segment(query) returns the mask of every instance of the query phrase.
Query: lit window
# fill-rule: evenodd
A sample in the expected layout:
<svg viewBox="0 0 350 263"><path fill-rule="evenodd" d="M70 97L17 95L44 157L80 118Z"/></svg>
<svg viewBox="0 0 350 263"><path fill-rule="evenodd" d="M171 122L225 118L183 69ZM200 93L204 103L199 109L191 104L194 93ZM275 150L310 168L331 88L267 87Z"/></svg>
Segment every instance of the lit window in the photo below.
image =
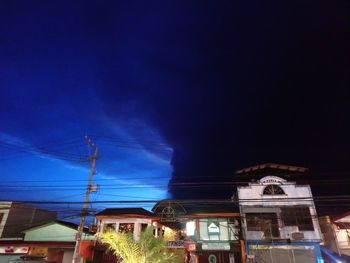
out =
<svg viewBox="0 0 350 263"><path fill-rule="evenodd" d="M190 221L186 223L186 235L189 236L194 236L195 234L195 223L194 221Z"/></svg>
<svg viewBox="0 0 350 263"><path fill-rule="evenodd" d="M133 233L134 229L134 223L120 223L119 226L119 232L124 233Z"/></svg>

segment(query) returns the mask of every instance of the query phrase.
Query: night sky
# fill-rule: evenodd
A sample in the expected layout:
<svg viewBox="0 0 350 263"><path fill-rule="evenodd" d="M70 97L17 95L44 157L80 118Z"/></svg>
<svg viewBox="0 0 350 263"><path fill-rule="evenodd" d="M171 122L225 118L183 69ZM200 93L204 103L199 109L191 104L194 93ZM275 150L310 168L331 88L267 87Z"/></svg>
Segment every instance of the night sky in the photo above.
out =
<svg viewBox="0 0 350 263"><path fill-rule="evenodd" d="M89 153L83 137L88 134L99 146L100 151L95 182L100 184L100 193L92 195L92 200L154 200L166 198L231 198L232 187L223 188L179 187L177 183L235 181L234 170L261 163L273 162L310 167L310 180L327 179L349 179L350 147L350 4L347 0L295 1L224 1L0 1L0 145L1 199L82 201L90 167L88 163L82 161ZM348 184L315 190L319 194L339 193L348 194Z"/></svg>

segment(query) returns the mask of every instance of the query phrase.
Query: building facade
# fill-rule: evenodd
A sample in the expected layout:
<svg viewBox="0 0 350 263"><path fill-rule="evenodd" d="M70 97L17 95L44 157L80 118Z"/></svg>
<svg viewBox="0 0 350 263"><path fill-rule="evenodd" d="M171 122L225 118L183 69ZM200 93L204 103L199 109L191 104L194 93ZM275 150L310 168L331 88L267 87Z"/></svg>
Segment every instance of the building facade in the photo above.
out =
<svg viewBox="0 0 350 263"><path fill-rule="evenodd" d="M311 190L309 185L298 185L294 182L288 181L280 177L269 175L249 184L245 186L239 186L237 190L237 195L240 209L243 235L245 242L247 257L248 262L295 262L302 263L323 262L320 250L320 243L322 240L322 236L319 224Z"/></svg>
<svg viewBox="0 0 350 263"><path fill-rule="evenodd" d="M56 219L57 214L54 212L34 207L27 204L15 202L0 202L0 263L7 263L11 260L19 259L21 256L25 256L29 251L29 246L23 243L24 233L22 232L26 229L43 224Z"/></svg>
<svg viewBox="0 0 350 263"><path fill-rule="evenodd" d="M57 213L43 209L37 208L26 204L15 202L0 202L0 240L22 240L24 236L22 231L31 227L43 224L56 219Z"/></svg>
<svg viewBox="0 0 350 263"><path fill-rule="evenodd" d="M154 214L142 208L108 208L96 214L97 232L99 235L107 231L113 231L127 233L132 233L135 241L139 240L142 232L147 229L147 227L155 226L155 234L162 233L162 228L156 222ZM97 243L95 247L94 256L93 262L104 263L117 263L122 261L112 253L108 253L107 248L104 244Z"/></svg>
<svg viewBox="0 0 350 263"><path fill-rule="evenodd" d="M142 208L110 208L102 211L97 214L96 217L98 229L98 233L102 233L106 231L112 231L128 233L133 233L134 240L139 240L142 232L148 227L152 226L152 224L155 220L155 216L150 212Z"/></svg>
<svg viewBox="0 0 350 263"><path fill-rule="evenodd" d="M76 242L75 238L77 234L78 225L68 222L56 220L45 224L28 229L23 231L25 235L23 244L26 244L29 248L28 256L42 257L49 261L53 261L57 263L68 263L72 262L74 250ZM94 235L85 228L83 232L80 253L86 252L80 255L86 260L92 258L94 241Z"/></svg>
<svg viewBox="0 0 350 263"><path fill-rule="evenodd" d="M238 263L242 262L242 248L244 248L240 233L240 220L238 211L238 207L234 207L231 203L202 203L198 202L192 203L181 203L169 200L158 202L153 209L154 213L158 216L158 220L163 224L171 228L178 233L175 240L171 240L169 244L180 242L177 248L182 249L185 255L185 262L192 263Z"/></svg>

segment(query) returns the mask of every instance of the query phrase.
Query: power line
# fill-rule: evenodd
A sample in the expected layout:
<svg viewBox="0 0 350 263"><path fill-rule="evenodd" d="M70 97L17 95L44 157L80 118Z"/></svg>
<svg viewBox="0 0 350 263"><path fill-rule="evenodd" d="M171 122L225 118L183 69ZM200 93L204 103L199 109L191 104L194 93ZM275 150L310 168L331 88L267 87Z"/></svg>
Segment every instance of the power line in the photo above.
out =
<svg viewBox="0 0 350 263"><path fill-rule="evenodd" d="M171 202L176 202L182 204L232 204L240 202L251 202L256 203L260 202L264 203L279 202L294 202L317 201L327 202L330 201L337 201L341 200L350 202L350 195L330 195L328 196L300 197L279 198L263 199L258 198L254 199L241 199L237 200L225 199L188 199L171 200ZM145 203L152 203L167 200L102 200L98 201L90 201L89 204L109 203L122 204ZM38 204L84 204L84 201L53 201L31 200L15 200L11 202ZM6 202L2 200L1 202Z"/></svg>
<svg viewBox="0 0 350 263"><path fill-rule="evenodd" d="M13 180L3 181L0 183L0 187L61 187L72 186L72 184L67 185L63 184L57 185L56 186L50 185L36 185L24 184L27 183L33 183L66 182L87 182L87 180L76 179L59 179L57 180ZM170 186L183 185L191 186L193 185L197 186L198 185L222 185L226 186L239 185L247 185L252 182L246 181L198 181L180 182L176 182L169 183ZM350 179L318 179L314 180L307 180L307 182L297 183L297 185L314 184L350 184ZM135 177L123 178L119 177L104 179L106 178L96 179L97 182L102 181L110 181L127 180L134 181L141 180L143 183L145 179L146 180L158 179L171 180L171 178L167 178L163 176L149 176L145 177ZM110 186L110 184L106 185L99 184L102 186ZM287 185L293 183L295 182L288 182ZM197 177L200 178L207 178L206 176L204 177ZM17 183L16 185L12 185L12 183ZM193 177L189 178L193 180ZM217 179L214 176L213 179ZM74 186L79 186L78 184Z"/></svg>

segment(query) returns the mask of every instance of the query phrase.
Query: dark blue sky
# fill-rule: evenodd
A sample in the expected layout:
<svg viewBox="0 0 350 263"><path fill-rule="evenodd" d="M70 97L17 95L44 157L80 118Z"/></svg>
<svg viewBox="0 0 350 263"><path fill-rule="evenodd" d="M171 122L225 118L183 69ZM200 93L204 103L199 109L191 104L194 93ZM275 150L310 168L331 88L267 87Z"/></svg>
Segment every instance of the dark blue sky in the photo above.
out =
<svg viewBox="0 0 350 263"><path fill-rule="evenodd" d="M274 1L269 3L258 1L157 1L0 1L0 85L2 102L0 106L0 156L1 178L9 184L2 184L1 199L42 199L82 200L84 180L88 177L89 165L78 160L88 152L83 143L84 134L88 134L100 145L101 157L98 162L96 179L101 185L101 190L93 200L167 198L167 183L172 176L172 182L214 180L232 180L235 169L263 162L279 162L310 167L314 178L325 177L344 178L349 172L349 50L350 43L349 3L342 1ZM231 190L208 189L204 190L170 187L174 197L226 197ZM33 185L43 184L46 179L45 185L80 186L80 190L30 191ZM16 190L5 188L15 180L20 187L24 184L23 180L28 180L28 187ZM107 190L108 185L120 188Z"/></svg>

